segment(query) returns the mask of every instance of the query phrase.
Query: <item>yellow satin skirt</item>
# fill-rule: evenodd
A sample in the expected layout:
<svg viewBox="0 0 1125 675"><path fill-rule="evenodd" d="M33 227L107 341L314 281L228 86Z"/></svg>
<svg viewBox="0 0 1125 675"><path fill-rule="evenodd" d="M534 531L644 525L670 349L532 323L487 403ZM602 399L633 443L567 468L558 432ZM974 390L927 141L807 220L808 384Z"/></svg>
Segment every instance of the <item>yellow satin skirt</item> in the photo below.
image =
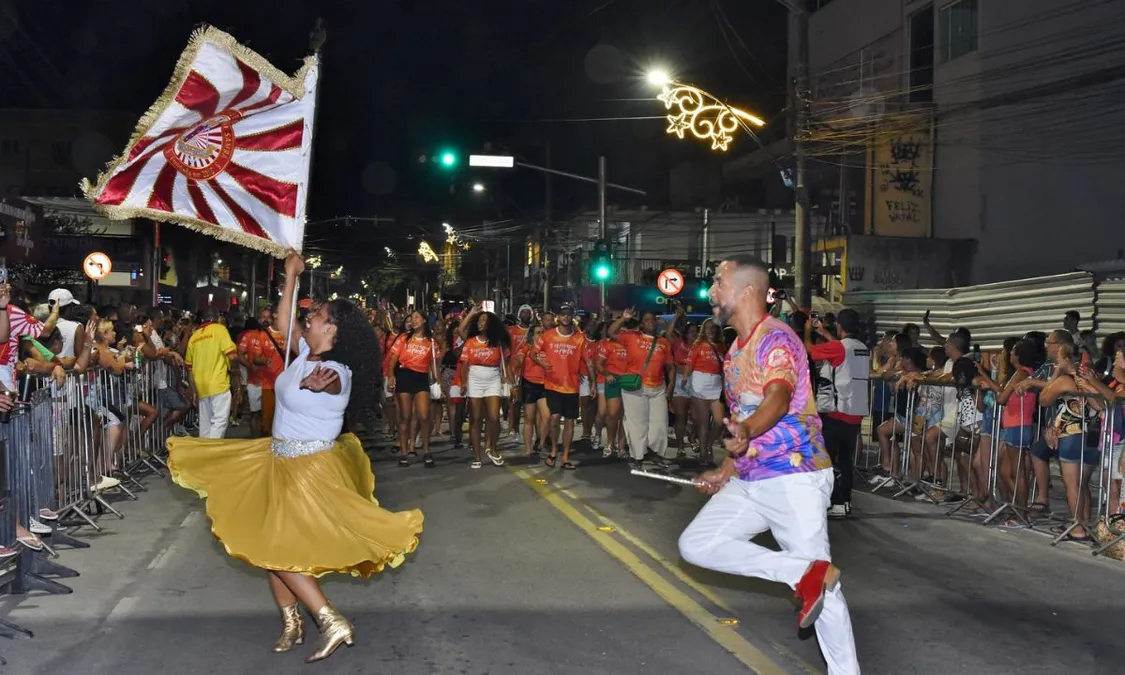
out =
<svg viewBox="0 0 1125 675"><path fill-rule="evenodd" d="M381 508L374 496L375 478L361 444L353 434L343 434L331 450L293 458L277 457L271 453L271 439L205 439L172 437L168 440L169 466L174 482L205 497L213 534L221 541L229 555L266 570L302 573L318 577L332 572L367 577L402 563L406 554L415 551L423 525L423 514L418 509L394 513Z"/></svg>

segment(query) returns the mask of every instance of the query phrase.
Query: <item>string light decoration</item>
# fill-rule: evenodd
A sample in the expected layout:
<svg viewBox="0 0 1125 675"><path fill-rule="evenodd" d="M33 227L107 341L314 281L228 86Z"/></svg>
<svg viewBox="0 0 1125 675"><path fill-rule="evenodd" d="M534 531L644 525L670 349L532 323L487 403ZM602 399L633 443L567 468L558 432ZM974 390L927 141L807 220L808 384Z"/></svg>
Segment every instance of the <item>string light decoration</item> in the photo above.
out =
<svg viewBox="0 0 1125 675"><path fill-rule="evenodd" d="M766 122L751 113L727 105L708 93L696 87L673 82L664 86L661 94L657 97L671 113L666 116L668 123L666 133L675 135L682 140L689 131L697 139L711 142L711 150L727 151L735 133L745 123L764 128Z"/></svg>
<svg viewBox="0 0 1125 675"><path fill-rule="evenodd" d="M428 242L422 241L419 247L418 254L421 256L424 263L435 263L439 262L439 258Z"/></svg>

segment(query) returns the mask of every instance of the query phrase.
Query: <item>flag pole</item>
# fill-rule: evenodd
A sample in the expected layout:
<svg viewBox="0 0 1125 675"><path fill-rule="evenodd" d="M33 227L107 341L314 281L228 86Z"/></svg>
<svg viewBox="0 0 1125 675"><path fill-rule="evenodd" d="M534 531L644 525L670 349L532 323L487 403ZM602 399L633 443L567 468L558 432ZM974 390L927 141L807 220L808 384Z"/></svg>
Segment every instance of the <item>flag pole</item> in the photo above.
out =
<svg viewBox="0 0 1125 675"><path fill-rule="evenodd" d="M310 131L310 139L308 164L309 168L304 203L304 212L300 215L307 224L308 202L311 191L312 169L315 145L315 135L317 120L317 111L319 107L320 89L319 77L321 58L321 50L326 39L325 20L319 16L310 35L309 48L316 60L317 76L317 84L314 94L314 101ZM289 316L291 321L287 331L285 365L287 369L291 358L291 346L292 336L297 314L297 300L299 293L299 274L294 285ZM302 240L302 256L303 254L303 238ZM302 234L304 238L304 228Z"/></svg>

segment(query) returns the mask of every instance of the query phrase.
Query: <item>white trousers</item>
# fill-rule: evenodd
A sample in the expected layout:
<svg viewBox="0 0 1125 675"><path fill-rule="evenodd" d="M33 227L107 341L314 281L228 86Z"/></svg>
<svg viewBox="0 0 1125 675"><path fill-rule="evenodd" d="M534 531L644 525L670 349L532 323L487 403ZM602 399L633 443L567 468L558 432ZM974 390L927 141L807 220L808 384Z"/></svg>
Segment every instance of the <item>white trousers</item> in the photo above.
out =
<svg viewBox="0 0 1125 675"><path fill-rule="evenodd" d="M730 574L767 579L795 587L813 560L830 560L827 519L834 479L832 469L815 472L794 474L765 480L748 482L733 478L707 502L679 538L679 550L685 561L697 566ZM815 625L821 651L827 663L829 675L855 675L860 672L849 613L842 591L838 588L825 594L823 609ZM768 529L782 550L776 551L754 544L749 540Z"/></svg>
<svg viewBox="0 0 1125 675"><path fill-rule="evenodd" d="M631 392L622 391L625 432L630 448L630 455L635 460L643 460L647 449L664 458L668 443L667 433L668 425L668 402L666 396L666 389L662 387L642 387L642 389Z"/></svg>
<svg viewBox="0 0 1125 675"><path fill-rule="evenodd" d="M223 439L229 423L232 397L229 390L219 394L199 399L199 438Z"/></svg>

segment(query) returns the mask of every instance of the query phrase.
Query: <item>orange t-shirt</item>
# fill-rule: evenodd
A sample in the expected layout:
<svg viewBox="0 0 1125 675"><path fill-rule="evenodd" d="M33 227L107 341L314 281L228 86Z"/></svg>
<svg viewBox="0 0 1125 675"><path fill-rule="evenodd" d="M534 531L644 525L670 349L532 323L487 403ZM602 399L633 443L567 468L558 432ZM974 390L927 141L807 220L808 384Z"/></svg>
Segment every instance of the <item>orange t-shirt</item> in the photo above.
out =
<svg viewBox="0 0 1125 675"><path fill-rule="evenodd" d="M544 384L546 376L546 371L529 356L535 350L530 344L524 343L517 353L518 358L522 360L522 369L521 376L524 381L535 384Z"/></svg>
<svg viewBox="0 0 1125 675"><path fill-rule="evenodd" d="M544 333L539 346L539 351L544 354L550 367L546 372L545 389L566 394L578 394L580 372L587 372L584 363L586 351L585 345L587 341L584 335L576 331L568 335L562 335L556 327Z"/></svg>
<svg viewBox="0 0 1125 675"><path fill-rule="evenodd" d="M475 337L466 341L462 349L460 361L470 366L482 366L499 367L501 364L501 347L497 346L491 346L486 342Z"/></svg>
<svg viewBox="0 0 1125 675"><path fill-rule="evenodd" d="M675 365L678 367L687 365L689 361L692 345L688 343L681 337L675 337L672 346L672 351Z"/></svg>
<svg viewBox="0 0 1125 675"><path fill-rule="evenodd" d="M584 350L584 358L586 362L592 364L596 358L599 350L599 342L586 338ZM596 382L602 382L603 380L600 375L596 375Z"/></svg>
<svg viewBox="0 0 1125 675"><path fill-rule="evenodd" d="M389 370L390 360L391 355L397 349L400 342L405 340L406 336L403 332L396 334L388 334L384 340L384 348L382 365L383 373L386 377L391 374Z"/></svg>
<svg viewBox="0 0 1125 675"><path fill-rule="evenodd" d="M516 324L508 327L508 331L511 341L511 345L512 353L516 353L526 342L528 337L529 331L518 324Z"/></svg>
<svg viewBox="0 0 1125 675"><path fill-rule="evenodd" d="M398 355L398 366L420 373L430 373L433 357L434 347L431 338L422 337L399 340L396 344L394 353Z"/></svg>
<svg viewBox="0 0 1125 675"><path fill-rule="evenodd" d="M688 362L694 372L716 375L722 373L722 359L720 355L719 348L705 341L694 343L689 353Z"/></svg>
<svg viewBox="0 0 1125 675"><path fill-rule="evenodd" d="M627 372L628 364L628 353L626 347L618 341L610 339L605 339L600 342L599 349L600 356L604 361L604 369L608 372L614 375L622 375ZM599 382L604 381L604 376L599 376Z"/></svg>
<svg viewBox="0 0 1125 675"><path fill-rule="evenodd" d="M671 357L671 347L667 340L661 337L655 338L636 330L622 330L617 335L619 342L625 346L627 353L627 373L641 375L643 387L657 387L666 386L665 375L665 365ZM646 369L642 370L651 348L653 354ZM652 347L654 338L657 342L655 348Z"/></svg>

